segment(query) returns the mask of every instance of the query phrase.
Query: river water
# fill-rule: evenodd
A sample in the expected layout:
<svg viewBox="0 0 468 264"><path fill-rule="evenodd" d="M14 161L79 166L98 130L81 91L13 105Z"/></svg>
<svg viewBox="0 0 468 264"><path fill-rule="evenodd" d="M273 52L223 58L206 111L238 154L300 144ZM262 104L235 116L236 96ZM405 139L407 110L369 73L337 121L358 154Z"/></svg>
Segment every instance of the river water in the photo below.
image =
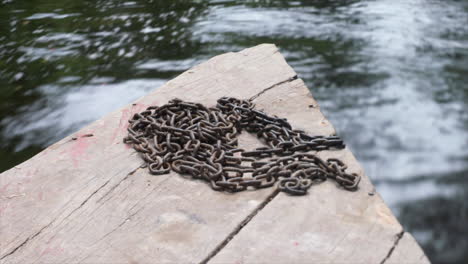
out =
<svg viewBox="0 0 468 264"><path fill-rule="evenodd" d="M311 90L327 116L364 166L379 191L407 230L411 231L434 263L467 263L468 253L468 0L366 0L260 1L223 1L139 0L135 1L99 0L90 1L64 0L0 0L0 172L29 158L52 143L89 123L151 91L190 67L215 55L230 51L236 51L262 43L275 43Z"/></svg>

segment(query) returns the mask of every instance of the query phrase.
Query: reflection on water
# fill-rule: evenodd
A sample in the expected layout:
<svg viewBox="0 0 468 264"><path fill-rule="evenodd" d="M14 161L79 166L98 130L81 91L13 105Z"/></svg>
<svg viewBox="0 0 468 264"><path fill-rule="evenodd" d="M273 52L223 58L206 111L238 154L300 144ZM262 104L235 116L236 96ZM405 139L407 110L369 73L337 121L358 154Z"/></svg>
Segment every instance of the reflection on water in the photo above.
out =
<svg viewBox="0 0 468 264"><path fill-rule="evenodd" d="M265 42L277 44L289 62L309 86L325 112L363 164L379 190L407 229L413 232L433 262L461 263L468 258L468 202L468 187L466 177L468 170L468 110L468 0L401 0L229 1L120 1L32 0L24 1L0 0L0 172L28 158L55 141L113 110L132 101L197 63L220 53L241 49Z"/></svg>

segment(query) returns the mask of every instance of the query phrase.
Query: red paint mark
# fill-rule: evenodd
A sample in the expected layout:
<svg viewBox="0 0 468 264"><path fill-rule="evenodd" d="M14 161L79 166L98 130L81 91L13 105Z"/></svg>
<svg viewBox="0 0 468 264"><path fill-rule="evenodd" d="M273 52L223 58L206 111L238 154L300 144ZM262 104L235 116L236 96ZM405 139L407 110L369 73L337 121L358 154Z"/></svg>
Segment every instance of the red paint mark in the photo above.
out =
<svg viewBox="0 0 468 264"><path fill-rule="evenodd" d="M123 111L122 109L122 114L121 118L119 122L119 130L118 132L122 131L127 129L129 125L128 121L133 114L133 113L132 109L124 109Z"/></svg>
<svg viewBox="0 0 468 264"><path fill-rule="evenodd" d="M5 196L14 196L21 193L24 188L21 184L22 184L21 182L17 182L15 183L9 183L0 188L0 195Z"/></svg>
<svg viewBox="0 0 468 264"><path fill-rule="evenodd" d="M53 246L45 248L40 254L40 256L49 255L58 255L64 252L64 248L58 245L57 246Z"/></svg>
<svg viewBox="0 0 468 264"><path fill-rule="evenodd" d="M131 109L126 108L121 111L122 112L121 117L119 121L119 124L114 133L111 139L111 143L115 142L115 140L121 131L126 130L128 126L128 121L130 117L131 113Z"/></svg>
<svg viewBox="0 0 468 264"><path fill-rule="evenodd" d="M126 134L126 131L129 125L129 124L128 120L136 113L140 112L148 107L144 104L133 104L133 105L129 107L122 110L121 111L122 113L119 122L119 124L114 133L111 139L111 143L115 142L116 138L121 134ZM116 143L120 143L122 139L120 138L119 137L119 142ZM131 147L126 144L125 145L127 148Z"/></svg>
<svg viewBox="0 0 468 264"><path fill-rule="evenodd" d="M23 183L29 183L31 182L33 177L34 177L36 173L37 174L39 170L38 169L34 169L32 170L28 170L26 171Z"/></svg>
<svg viewBox="0 0 468 264"><path fill-rule="evenodd" d="M38 192L38 200L42 201L46 200L44 198L44 192L43 192L41 187L41 191Z"/></svg>
<svg viewBox="0 0 468 264"><path fill-rule="evenodd" d="M83 160L83 155L85 154L87 149L89 145L93 139L93 137L81 137L79 134L77 138L74 142L71 147L70 152L69 152L73 161L74 166L77 167L78 163L82 158Z"/></svg>
<svg viewBox="0 0 468 264"><path fill-rule="evenodd" d="M0 206L0 216L6 215L6 210L8 209L9 205L8 201L7 203L1 203Z"/></svg>
<svg viewBox="0 0 468 264"><path fill-rule="evenodd" d="M292 243L295 245L293 246L298 246L300 244L297 242Z"/></svg>
<svg viewBox="0 0 468 264"><path fill-rule="evenodd" d="M0 189L0 194L6 193L8 188L9 187L11 183L9 183L5 185L1 188Z"/></svg>

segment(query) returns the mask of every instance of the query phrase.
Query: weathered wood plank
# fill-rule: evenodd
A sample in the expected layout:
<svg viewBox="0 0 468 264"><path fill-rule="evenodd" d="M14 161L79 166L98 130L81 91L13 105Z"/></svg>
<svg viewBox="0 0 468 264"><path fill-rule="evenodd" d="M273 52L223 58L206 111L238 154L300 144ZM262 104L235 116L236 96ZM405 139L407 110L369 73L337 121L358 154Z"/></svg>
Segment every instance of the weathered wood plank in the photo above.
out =
<svg viewBox="0 0 468 264"><path fill-rule="evenodd" d="M366 262L414 260L418 263L427 263L420 248L410 236L397 237L402 228L378 195L368 196L374 188L349 150L320 152L320 155L343 158L350 166L350 170L364 175L361 189L354 193L338 190L331 181L313 187L309 195L302 197L291 197L270 189L232 194L214 192L205 183L186 179L173 173L156 177L149 175L145 169L138 168L142 162L136 153L121 143L126 131L128 117L150 105L160 105L175 97L212 106L220 96L233 96L241 98L254 98L258 108L289 119L293 126L314 134L335 134L334 128L323 116L317 104L302 81L294 78L296 74L287 64L274 45L261 45L238 53L230 53L215 57L204 63L194 67L150 94L94 123L48 148L32 159L0 175L0 257L2 263L44 262L65 263L115 263L166 262L189 263L210 260L214 262L244 263L261 262ZM241 134L240 145L248 149L253 148L260 143L254 136ZM414 250L402 250L399 244ZM92 133L92 137L83 136Z"/></svg>
<svg viewBox="0 0 468 264"><path fill-rule="evenodd" d="M358 191L352 192L338 189L334 182L328 181L311 187L308 195L301 197L292 197L284 193L279 193L217 254L211 259L210 263L380 263L387 258L403 230L372 184L348 148L340 151L323 151L318 154L323 158L340 158L349 166L349 171L357 173L363 177ZM306 87L300 79L274 87L264 93L254 101L263 107L266 112L275 113L287 118L294 127L298 127L312 134L332 134L334 129L321 113ZM415 241L409 242L414 250L401 253L402 257L397 258L400 263L428 263L427 259L420 259L422 251ZM311 109L309 105L316 106Z"/></svg>
<svg viewBox="0 0 468 264"><path fill-rule="evenodd" d="M233 96L241 98L249 98L276 84L292 79L296 74L287 64L274 45L261 45L241 52L221 55L191 69L133 104L111 114L53 145L30 160L0 175L1 204L0 241L0 259L9 263L40 262L121 262L144 261L177 262L200 261L214 248L249 214L268 196L271 190L246 193L242 195L228 195L211 191L204 183L185 180L173 174L157 177L150 176L145 170L137 169L141 164L140 158L133 151L120 142L126 133L127 120L134 113L142 110L149 105L160 105L175 97L211 105L221 96ZM92 132L93 137L82 137Z"/></svg>

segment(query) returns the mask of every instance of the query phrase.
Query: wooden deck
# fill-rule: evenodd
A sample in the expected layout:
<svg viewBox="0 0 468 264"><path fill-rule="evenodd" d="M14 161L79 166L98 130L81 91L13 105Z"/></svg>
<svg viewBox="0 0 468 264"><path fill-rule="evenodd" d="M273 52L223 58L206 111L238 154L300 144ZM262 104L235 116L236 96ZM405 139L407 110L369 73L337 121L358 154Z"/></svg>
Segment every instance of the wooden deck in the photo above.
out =
<svg viewBox="0 0 468 264"><path fill-rule="evenodd" d="M378 193L369 195L376 190L349 149L319 152L322 157L337 157L345 160L351 171L363 176L358 192L349 192L338 189L332 180L311 188L308 196L296 197L274 192L274 188L231 194L212 191L204 182L189 180L176 174L153 176L139 166L143 163L134 150L122 143L129 117L151 105L162 105L175 97L212 106L221 95L254 99L258 109L287 118L293 126L312 134L330 135L336 133L307 88L273 45L263 44L240 52L223 54L192 68L136 102L110 114L51 146L31 159L5 172L0 175L0 263L284 263L429 263L422 250L410 234L405 232ZM258 143L256 138L242 134L239 142L249 150Z"/></svg>

